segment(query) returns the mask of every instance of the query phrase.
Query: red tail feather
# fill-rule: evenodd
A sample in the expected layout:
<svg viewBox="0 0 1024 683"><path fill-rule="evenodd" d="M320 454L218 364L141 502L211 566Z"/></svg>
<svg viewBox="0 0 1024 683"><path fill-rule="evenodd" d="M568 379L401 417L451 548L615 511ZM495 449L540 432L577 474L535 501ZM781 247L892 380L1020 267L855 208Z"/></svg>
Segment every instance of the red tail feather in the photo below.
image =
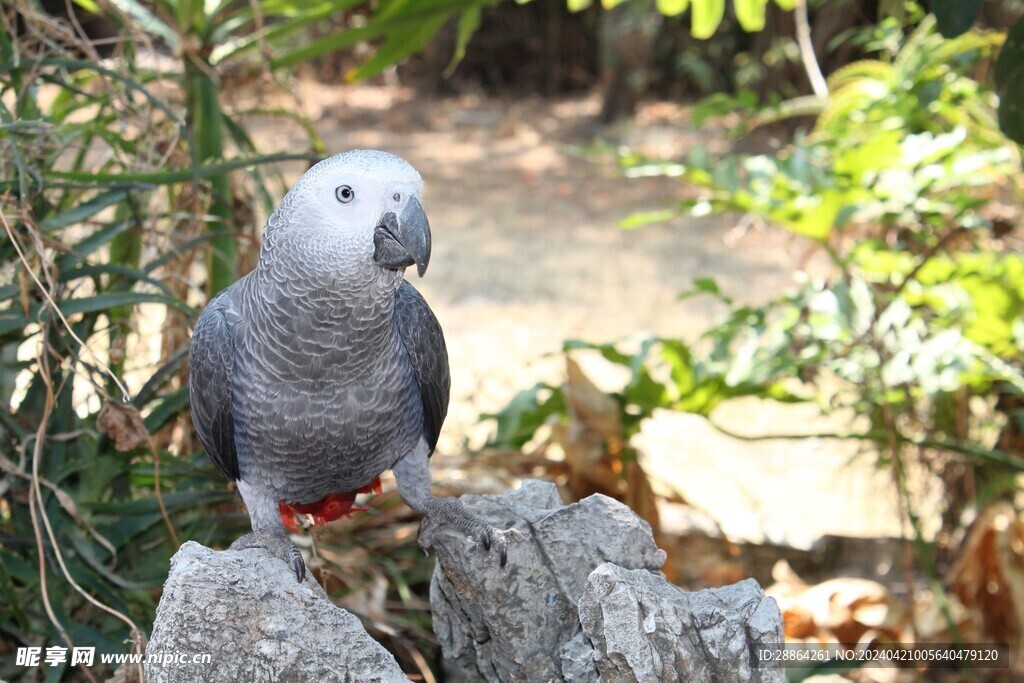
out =
<svg viewBox="0 0 1024 683"><path fill-rule="evenodd" d="M366 508L353 507L357 495L363 493L381 493L381 484L378 476L367 485L353 492L344 492L328 494L316 502L301 504L290 504L280 500L279 508L283 524L287 530L294 533L298 531L298 521L299 515L310 515L314 526L324 525L354 512L365 511Z"/></svg>

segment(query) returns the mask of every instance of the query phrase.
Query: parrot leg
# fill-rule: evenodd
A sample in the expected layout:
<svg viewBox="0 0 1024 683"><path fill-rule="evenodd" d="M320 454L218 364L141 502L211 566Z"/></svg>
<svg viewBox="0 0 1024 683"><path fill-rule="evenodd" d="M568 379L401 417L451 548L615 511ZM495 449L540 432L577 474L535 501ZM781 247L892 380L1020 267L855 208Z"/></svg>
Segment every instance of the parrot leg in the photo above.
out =
<svg viewBox="0 0 1024 683"><path fill-rule="evenodd" d="M257 547L262 547L270 551L274 556L283 560L293 568L297 581L301 583L305 579L306 569L301 553L289 539L284 529L271 526L254 531L239 538L231 544L230 549L234 550Z"/></svg>
<svg viewBox="0 0 1024 683"><path fill-rule="evenodd" d="M432 546L432 536L439 525L450 525L467 534L481 544L485 550L496 549L501 565L504 569L507 563L507 546L512 539L522 539L522 534L514 529L500 530L481 521L467 511L459 500L452 498L438 498L431 495L431 483L428 462L428 449L422 440L415 449L404 457L392 468L401 498L416 512L424 516L418 538L419 548L425 552Z"/></svg>
<svg viewBox="0 0 1024 683"><path fill-rule="evenodd" d="M294 571L298 582L302 583L306 574L306 567L300 552L290 540L283 524L278 503L274 498L263 490L240 479L237 483L238 490L244 501L249 513L253 531L237 539L229 548L240 549L256 547L266 548L271 554L287 563Z"/></svg>

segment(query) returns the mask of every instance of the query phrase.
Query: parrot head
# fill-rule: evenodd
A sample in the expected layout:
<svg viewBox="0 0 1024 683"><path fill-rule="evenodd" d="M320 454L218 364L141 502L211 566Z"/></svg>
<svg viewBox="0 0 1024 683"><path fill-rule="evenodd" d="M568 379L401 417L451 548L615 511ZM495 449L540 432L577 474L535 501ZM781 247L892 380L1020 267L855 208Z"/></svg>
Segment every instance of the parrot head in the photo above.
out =
<svg viewBox="0 0 1024 683"><path fill-rule="evenodd" d="M329 157L311 167L290 190L268 225L267 236L286 232L313 238L306 241L317 249L328 243L339 248L348 259L368 260L383 270L400 271L414 264L420 277L424 274L430 259L431 237L429 223L419 198L423 187L422 177L408 162L390 153L373 150L354 150Z"/></svg>

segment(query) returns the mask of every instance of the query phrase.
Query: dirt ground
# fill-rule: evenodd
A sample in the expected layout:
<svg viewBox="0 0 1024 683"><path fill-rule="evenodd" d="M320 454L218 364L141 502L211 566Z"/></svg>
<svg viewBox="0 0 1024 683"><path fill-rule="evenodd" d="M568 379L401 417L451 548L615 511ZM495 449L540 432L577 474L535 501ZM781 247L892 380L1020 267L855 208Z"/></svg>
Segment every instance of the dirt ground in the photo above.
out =
<svg viewBox="0 0 1024 683"><path fill-rule="evenodd" d="M826 270L806 242L775 229L743 225L740 217L674 220L627 232L617 224L628 215L671 207L688 192L679 180L662 177L623 179L611 153L583 153L584 146L625 144L650 156L673 160L697 143L721 148L724 136L713 129L694 130L682 108L666 104L645 105L633 121L600 131L591 122L599 107L598 98L493 100L469 95L433 99L400 87L337 86L302 81L294 94L332 153L354 148L381 148L409 159L426 180L425 205L433 230L433 255L426 277L412 280L431 304L445 331L452 367L452 402L439 453L456 454L482 446L491 427L479 415L503 408L517 392L539 381L560 382L564 366L557 352L564 340L613 341L648 334L696 339L723 312L716 303L701 298L679 302L676 297L699 277L715 277L724 292L741 302L759 303L791 287L794 268L801 263L820 273ZM896 498L886 476L872 468L870 456L850 462L856 452L833 442L811 441L743 444L725 438L697 418L663 415L643 430L649 469L662 484L699 508L733 538L807 546L821 535L892 536L901 534ZM807 406L795 410L743 401L722 411L719 418L743 431L816 431L829 427ZM257 140L265 151L303 145L301 134L269 121L257 129ZM594 369L596 382L613 386L614 378ZM289 180L304 170L296 165Z"/></svg>

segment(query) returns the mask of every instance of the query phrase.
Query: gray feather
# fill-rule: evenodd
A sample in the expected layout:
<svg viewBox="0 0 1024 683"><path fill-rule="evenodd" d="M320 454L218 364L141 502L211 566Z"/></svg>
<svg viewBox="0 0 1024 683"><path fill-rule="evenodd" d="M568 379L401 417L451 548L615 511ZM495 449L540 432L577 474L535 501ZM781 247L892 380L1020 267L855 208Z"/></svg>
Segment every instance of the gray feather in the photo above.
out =
<svg viewBox="0 0 1024 683"><path fill-rule="evenodd" d="M234 422L232 408L231 378L234 359L234 344L224 308L228 300L225 292L212 300L199 317L192 338L189 361L189 391L192 420L204 448L219 470L231 480L239 479L239 468L234 436Z"/></svg>
<svg viewBox="0 0 1024 683"><path fill-rule="evenodd" d="M441 327L426 302L415 288L407 282L403 282L396 295L394 318L417 381L423 406L424 424L424 436L432 453L436 445L447 411L450 393L450 376L447 352Z"/></svg>

